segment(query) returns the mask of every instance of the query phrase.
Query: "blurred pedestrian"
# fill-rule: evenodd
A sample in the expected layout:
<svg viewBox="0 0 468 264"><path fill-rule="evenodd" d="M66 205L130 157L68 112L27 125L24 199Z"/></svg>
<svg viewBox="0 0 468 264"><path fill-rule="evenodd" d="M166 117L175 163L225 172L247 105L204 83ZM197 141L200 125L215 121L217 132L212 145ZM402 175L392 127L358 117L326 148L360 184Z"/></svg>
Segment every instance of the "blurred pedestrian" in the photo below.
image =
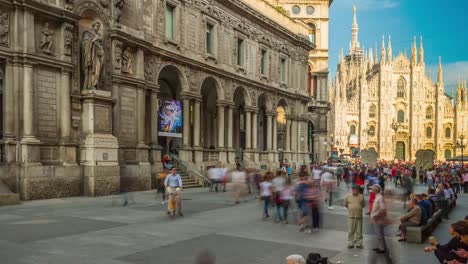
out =
<svg viewBox="0 0 468 264"><path fill-rule="evenodd" d="M283 189L286 182L286 180L283 176L281 171L277 171L276 176L272 181L273 189L273 200L275 204L276 208L275 222L281 222L283 221L282 216L282 211L281 213L283 201L281 196L281 192Z"/></svg>
<svg viewBox="0 0 468 264"><path fill-rule="evenodd" d="M304 201L307 207L308 212L308 216L310 217L311 222L309 233L316 232L319 230L320 218L320 204L322 200L321 197L321 192L319 188L319 184L315 182L309 184L307 190L306 188L305 197L305 201Z"/></svg>
<svg viewBox="0 0 468 264"><path fill-rule="evenodd" d="M326 169L321 176L321 184L322 190L324 190L328 197L328 209L333 210L334 208L332 205L333 193L334 187L335 189L335 180L333 174L327 169Z"/></svg>
<svg viewBox="0 0 468 264"><path fill-rule="evenodd" d="M264 203L263 214L263 218L268 218L269 216L269 206L272 195L273 189L272 184L270 181L273 175L271 172L267 172L264 177L263 181L260 183L261 193L261 197Z"/></svg>
<svg viewBox="0 0 468 264"><path fill-rule="evenodd" d="M241 194L242 196L246 185L246 172L239 167L231 173L231 175L233 186L233 190L234 200L236 204L240 203Z"/></svg>
<svg viewBox="0 0 468 264"><path fill-rule="evenodd" d="M293 254L295 255L291 255L286 258L287 264L305 264L305 260L301 255Z"/></svg>
<svg viewBox="0 0 468 264"><path fill-rule="evenodd" d="M282 216L283 222L284 224L288 224L288 213L289 207L293 198L293 191L291 186L291 182L286 182L286 183L280 194L282 202L282 206L283 218Z"/></svg>
<svg viewBox="0 0 468 264"><path fill-rule="evenodd" d="M344 205L348 210L348 248L352 248L355 246L358 248L363 248L363 243L362 245L363 240L362 229L363 209L365 205L365 200L363 195L359 193L359 186L355 185L352 188L352 193L347 195L344 200Z"/></svg>

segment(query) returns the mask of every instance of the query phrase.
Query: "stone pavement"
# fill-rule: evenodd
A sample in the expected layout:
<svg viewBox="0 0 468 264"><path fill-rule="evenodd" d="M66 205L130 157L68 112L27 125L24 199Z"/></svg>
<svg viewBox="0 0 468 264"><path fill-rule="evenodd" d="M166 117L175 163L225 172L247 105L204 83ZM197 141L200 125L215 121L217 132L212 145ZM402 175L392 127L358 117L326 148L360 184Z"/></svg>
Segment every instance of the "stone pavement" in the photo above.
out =
<svg viewBox="0 0 468 264"><path fill-rule="evenodd" d="M368 221L365 221L365 250L346 249L346 209L340 205L342 194L335 202L335 210L324 210L322 230L314 234L299 233L294 220L288 225L274 223L271 219L265 221L261 219L261 204L251 196L238 206L233 204L230 193L211 193L204 189L184 190L183 206L185 217L172 219L165 215L165 205L161 204L159 194L156 198L154 191L132 193L135 203L122 208L120 197L116 196L93 198L82 197L24 202L19 205L0 207L0 263L15 264L72 264L76 263L125 264L140 264L193 263L197 253L208 248L216 254L218 264L235 264L242 263L265 264L282 264L287 255L297 253L304 255L310 252L317 252L329 257L335 263L369 263L368 256L372 236L367 229ZM398 243L395 235L396 227L392 226L389 231L389 239L397 263L438 263L432 253L423 253L423 244ZM464 213L468 212L468 195L460 195L457 208L450 214L451 219L442 223L434 233L442 242L448 240L447 228L450 223L462 218ZM401 204L396 204L392 213L397 216L401 214Z"/></svg>

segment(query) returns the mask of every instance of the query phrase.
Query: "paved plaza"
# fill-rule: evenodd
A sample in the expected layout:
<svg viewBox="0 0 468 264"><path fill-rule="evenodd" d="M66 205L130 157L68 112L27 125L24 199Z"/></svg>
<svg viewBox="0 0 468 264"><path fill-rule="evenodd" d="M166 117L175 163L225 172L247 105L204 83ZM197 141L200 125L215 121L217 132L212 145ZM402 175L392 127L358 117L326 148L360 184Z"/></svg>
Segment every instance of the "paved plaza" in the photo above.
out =
<svg viewBox="0 0 468 264"><path fill-rule="evenodd" d="M121 206L121 197L113 196L94 198L83 197L25 202L19 205L0 208L0 263L17 264L53 264L96 263L103 264L194 263L195 255L207 248L216 254L218 264L254 263L259 264L285 263L285 256L295 253L305 255L311 252L316 252L329 257L335 263L368 263L368 255L372 236L368 229L368 220L365 221L365 250L346 249L346 210L341 205L342 200L339 196L335 202L335 210L324 210L323 229L314 234L299 233L295 221L287 225L274 223L271 219L265 221L261 219L261 205L257 199L250 197L237 206L231 200L230 193L211 193L205 188L184 191L183 209L185 217L172 219L165 215L165 206L161 204L160 196L156 196L154 191L131 193L135 202L125 207ZM433 253L423 253L424 244L398 243L394 230L390 230L388 239L399 263L437 263ZM449 220L444 220L434 233L443 242L448 239L447 229L449 224L462 217L468 210L468 195L460 195L457 207L451 212ZM401 214L401 203L393 207L391 214L397 216ZM420 186L418 191L424 190Z"/></svg>

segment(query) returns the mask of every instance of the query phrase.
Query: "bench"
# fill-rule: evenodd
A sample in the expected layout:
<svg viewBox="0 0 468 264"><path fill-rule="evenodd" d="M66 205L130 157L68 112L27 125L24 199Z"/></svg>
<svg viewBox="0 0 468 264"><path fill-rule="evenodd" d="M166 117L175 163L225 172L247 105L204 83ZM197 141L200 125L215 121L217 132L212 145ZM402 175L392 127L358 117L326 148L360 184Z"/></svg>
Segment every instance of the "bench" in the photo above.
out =
<svg viewBox="0 0 468 264"><path fill-rule="evenodd" d="M438 209L433 215L431 218L429 218L426 224L422 226L414 227L408 227L406 228L407 232L407 242L412 243L423 243L425 240L435 229L441 222L442 221L443 211L442 209Z"/></svg>

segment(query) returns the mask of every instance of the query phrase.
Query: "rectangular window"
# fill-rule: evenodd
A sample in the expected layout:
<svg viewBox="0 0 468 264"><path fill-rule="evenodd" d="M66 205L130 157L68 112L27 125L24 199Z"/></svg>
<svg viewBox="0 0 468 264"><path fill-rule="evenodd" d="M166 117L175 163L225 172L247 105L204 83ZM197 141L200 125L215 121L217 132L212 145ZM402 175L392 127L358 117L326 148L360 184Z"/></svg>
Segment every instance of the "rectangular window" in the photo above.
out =
<svg viewBox="0 0 468 264"><path fill-rule="evenodd" d="M242 66L243 66L244 62L244 40L239 38L237 40L237 65Z"/></svg>
<svg viewBox="0 0 468 264"><path fill-rule="evenodd" d="M261 50L261 73L262 75L266 75L267 61L267 51L265 50Z"/></svg>
<svg viewBox="0 0 468 264"><path fill-rule="evenodd" d="M214 27L212 24L208 23L206 23L206 53L213 55L214 53L214 49L213 44L214 34Z"/></svg>
<svg viewBox="0 0 468 264"><path fill-rule="evenodd" d="M286 59L282 58L284 59L281 59L280 70L280 77L282 82L286 82Z"/></svg>
<svg viewBox="0 0 468 264"><path fill-rule="evenodd" d="M174 19L175 7L168 4L166 4L165 18L166 22L166 38L172 40L174 39Z"/></svg>

